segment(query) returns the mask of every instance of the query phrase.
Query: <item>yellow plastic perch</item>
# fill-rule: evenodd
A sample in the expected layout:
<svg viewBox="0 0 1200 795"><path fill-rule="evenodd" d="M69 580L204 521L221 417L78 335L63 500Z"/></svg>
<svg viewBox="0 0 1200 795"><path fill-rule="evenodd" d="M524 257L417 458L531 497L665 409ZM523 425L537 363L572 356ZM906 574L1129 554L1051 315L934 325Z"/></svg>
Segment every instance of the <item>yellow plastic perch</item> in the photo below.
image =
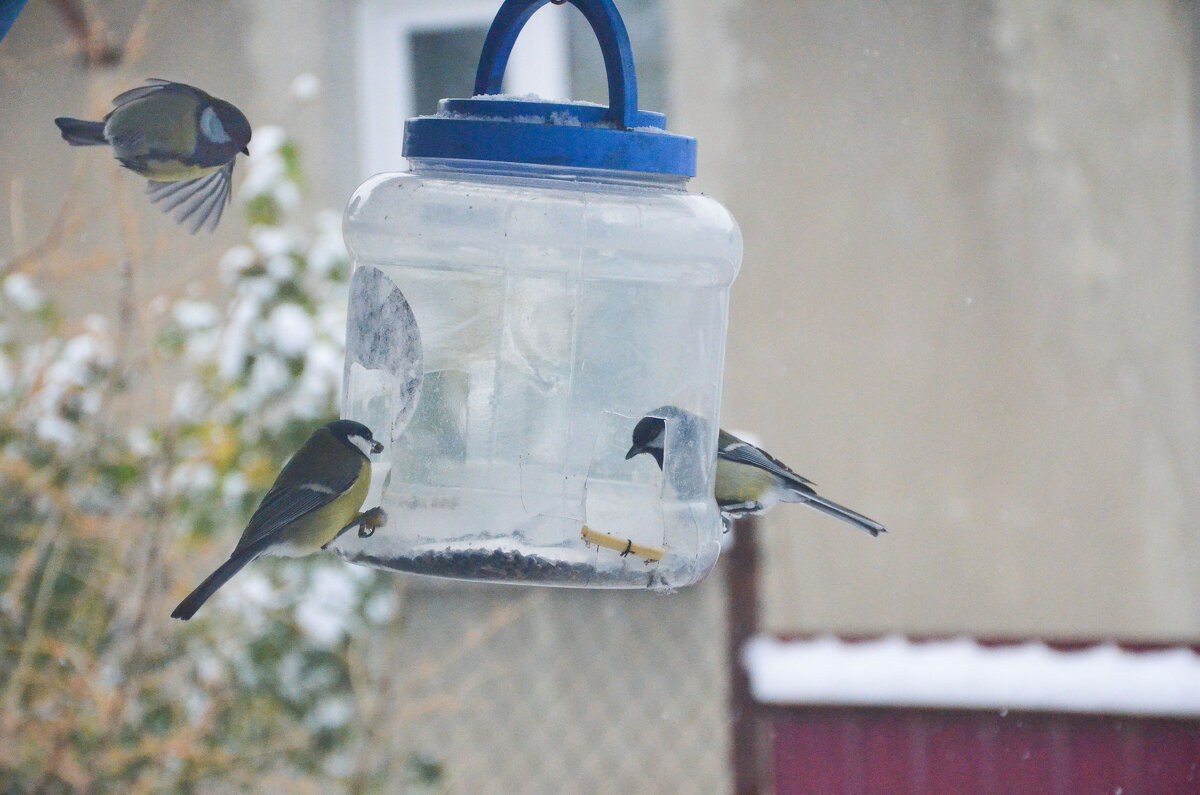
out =
<svg viewBox="0 0 1200 795"><path fill-rule="evenodd" d="M586 543L618 551L622 557L633 555L648 562L657 562L662 560L665 555L665 549L650 547L635 543L630 539L621 538L583 526L581 535Z"/></svg>

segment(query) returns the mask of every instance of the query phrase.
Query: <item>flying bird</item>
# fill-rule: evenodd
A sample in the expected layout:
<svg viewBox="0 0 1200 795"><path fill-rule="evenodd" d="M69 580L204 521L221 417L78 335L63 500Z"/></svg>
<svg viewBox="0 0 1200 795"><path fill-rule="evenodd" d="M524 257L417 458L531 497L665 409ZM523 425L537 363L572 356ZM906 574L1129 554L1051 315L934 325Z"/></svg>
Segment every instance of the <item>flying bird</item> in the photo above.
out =
<svg viewBox="0 0 1200 795"><path fill-rule="evenodd" d="M252 128L243 113L233 105L190 85L152 78L145 85L125 92L113 99L114 109L99 122L63 117L54 119L64 139L73 146L111 146L116 159L125 167L148 179L147 195L167 213L175 212L176 222L189 225L192 234L203 227L213 232L230 198L234 160L239 153L247 154Z"/></svg>

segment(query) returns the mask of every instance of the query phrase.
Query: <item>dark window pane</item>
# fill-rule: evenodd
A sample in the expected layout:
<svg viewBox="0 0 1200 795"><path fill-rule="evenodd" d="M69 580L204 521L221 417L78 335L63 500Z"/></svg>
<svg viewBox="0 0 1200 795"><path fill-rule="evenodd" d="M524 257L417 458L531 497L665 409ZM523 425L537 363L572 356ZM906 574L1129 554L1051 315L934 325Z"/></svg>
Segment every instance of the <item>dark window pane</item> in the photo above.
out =
<svg viewBox="0 0 1200 795"><path fill-rule="evenodd" d="M462 98L472 96L476 69L487 31L487 27L463 27L415 32L410 37L412 59L413 93L416 113L426 115L436 112L438 101L443 98Z"/></svg>

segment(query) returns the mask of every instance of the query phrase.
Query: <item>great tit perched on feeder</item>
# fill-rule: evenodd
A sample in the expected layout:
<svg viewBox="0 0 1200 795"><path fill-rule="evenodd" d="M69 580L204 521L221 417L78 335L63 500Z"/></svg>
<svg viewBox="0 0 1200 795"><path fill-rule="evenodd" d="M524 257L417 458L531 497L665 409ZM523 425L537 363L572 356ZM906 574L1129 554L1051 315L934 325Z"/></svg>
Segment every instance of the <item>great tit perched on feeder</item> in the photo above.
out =
<svg viewBox="0 0 1200 795"><path fill-rule="evenodd" d="M371 471L369 456L384 450L365 425L351 420L338 420L317 429L284 467L252 516L231 556L176 607L171 617L189 620L208 598L249 562L263 555L294 557L306 555L323 548L351 527L360 526L360 535L367 535L386 521L386 516L380 508L358 513L370 487Z"/></svg>
<svg viewBox="0 0 1200 795"><path fill-rule="evenodd" d="M65 140L73 146L111 145L116 158L125 167L150 180L146 190L152 202L161 202L163 211L169 213L179 207L175 217L180 224L190 221L191 234L203 227L214 230L230 197L234 161L238 153L247 154L252 128L243 113L233 105L190 85L152 78L147 85L124 92L113 99L114 109L99 122L63 117L54 119Z"/></svg>
<svg viewBox="0 0 1200 795"><path fill-rule="evenodd" d="M763 450L723 430L719 430L716 470L714 481L714 496L718 506L727 520L764 512L779 502L799 502L853 525L875 536L887 530L879 523L818 495L809 481ZM632 434L632 444L626 455L626 461L642 453L651 454L661 470L664 465L664 452L666 433L666 418L686 422L699 420L693 414L674 406L665 406L651 412L637 423Z"/></svg>

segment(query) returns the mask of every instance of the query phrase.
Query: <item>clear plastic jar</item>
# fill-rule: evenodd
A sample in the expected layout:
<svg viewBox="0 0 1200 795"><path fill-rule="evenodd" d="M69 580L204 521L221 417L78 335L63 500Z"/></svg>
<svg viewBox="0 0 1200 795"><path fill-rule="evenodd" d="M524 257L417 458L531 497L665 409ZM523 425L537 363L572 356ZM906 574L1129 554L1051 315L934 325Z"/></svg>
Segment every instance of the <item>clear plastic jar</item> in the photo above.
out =
<svg viewBox="0 0 1200 795"><path fill-rule="evenodd" d="M402 430L374 467L389 522L366 539L349 532L334 547L349 560L396 570L477 580L597 587L671 588L695 583L708 574L717 559L722 523L712 493L729 292L741 260L741 235L731 215L712 198L686 192L687 174L466 158L418 157L409 149L410 172L378 175L359 187L346 210L344 234L356 270L373 267L403 294L419 329L424 376L415 408L380 398L383 383L348 365L343 414L371 427ZM666 417L665 473L651 455L627 456L636 422L663 406L680 406L695 422ZM562 121L563 107L587 117L604 108L547 103L543 118L568 137L585 125ZM515 124L529 125L530 101L524 97L513 111ZM409 411L412 419L401 429L396 414Z"/></svg>

